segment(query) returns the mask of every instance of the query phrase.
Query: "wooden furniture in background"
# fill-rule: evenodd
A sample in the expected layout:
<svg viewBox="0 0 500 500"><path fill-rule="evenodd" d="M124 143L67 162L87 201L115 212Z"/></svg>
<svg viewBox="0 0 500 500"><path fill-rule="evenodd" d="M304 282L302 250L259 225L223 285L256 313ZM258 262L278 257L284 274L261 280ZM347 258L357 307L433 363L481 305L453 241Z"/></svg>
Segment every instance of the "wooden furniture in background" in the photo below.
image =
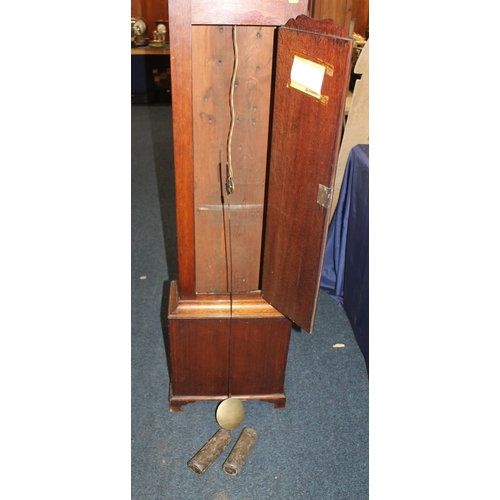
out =
<svg viewBox="0 0 500 500"><path fill-rule="evenodd" d="M132 47L131 50L131 54L132 56L137 55L149 55L147 56L156 55L170 55L170 49L168 45L165 48L161 49L146 47Z"/></svg>
<svg viewBox="0 0 500 500"><path fill-rule="evenodd" d="M179 278L171 283L168 316L169 324L168 345L171 411L181 411L184 404L204 400L222 400L228 396L269 401L277 407L285 407L284 379L292 321L312 332L328 221L328 208L339 149L352 46L343 28L330 21L316 21L303 15L307 10L307 0L266 0L221 2L217 0L169 0L169 10L178 258ZM292 79L292 69L303 65L308 76L320 67L324 73L319 95ZM232 156L234 194L225 190L229 151ZM230 94L234 93L234 107L232 111ZM232 141L227 140L233 124Z"/></svg>
<svg viewBox="0 0 500 500"><path fill-rule="evenodd" d="M170 94L171 90L170 77L170 49L168 44L162 49L152 48L148 46L131 48L131 84L132 104L139 104L159 102L170 102Z"/></svg>

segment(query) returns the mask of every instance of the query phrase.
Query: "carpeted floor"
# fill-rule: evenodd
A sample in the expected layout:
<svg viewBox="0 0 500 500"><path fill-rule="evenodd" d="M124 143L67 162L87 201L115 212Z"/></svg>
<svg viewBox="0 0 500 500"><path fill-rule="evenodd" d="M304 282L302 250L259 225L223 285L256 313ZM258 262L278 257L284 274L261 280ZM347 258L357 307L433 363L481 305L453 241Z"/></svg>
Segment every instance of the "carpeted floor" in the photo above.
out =
<svg viewBox="0 0 500 500"><path fill-rule="evenodd" d="M287 406L285 410L274 410L271 404L262 402L244 402L246 417L241 427L232 432L232 442L203 476L197 476L187 466L187 462L219 428L215 419L216 403L203 402L186 405L183 413L170 413L168 402L169 381L161 315L168 297L168 280L176 277L174 190L171 109L169 105L133 105L131 109L132 147L132 394L131 408L132 428L131 458L132 478L132 500L188 499L199 500L259 500L270 498L284 500L304 499L368 500L368 378L364 360L345 314L325 292L320 293L314 335L293 329L289 351L286 380ZM222 472L222 465L242 429L247 426L256 430L259 438L240 474L233 477ZM335 343L344 343L346 348L332 348Z"/></svg>

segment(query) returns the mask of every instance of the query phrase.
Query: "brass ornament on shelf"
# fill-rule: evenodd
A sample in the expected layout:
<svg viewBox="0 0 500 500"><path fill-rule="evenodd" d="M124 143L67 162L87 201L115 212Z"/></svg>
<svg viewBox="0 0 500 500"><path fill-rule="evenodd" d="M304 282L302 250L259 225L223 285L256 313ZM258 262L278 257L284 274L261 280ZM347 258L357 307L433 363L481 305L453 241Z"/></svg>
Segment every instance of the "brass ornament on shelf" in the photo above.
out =
<svg viewBox="0 0 500 500"><path fill-rule="evenodd" d="M136 19L137 18L132 17L131 20L131 43L134 44L135 40L134 23L135 25Z"/></svg>
<svg viewBox="0 0 500 500"><path fill-rule="evenodd" d="M151 48L164 48L166 43L167 31L167 25L168 21L160 20L155 21L156 25L156 29L153 33L154 39L148 43Z"/></svg>
<svg viewBox="0 0 500 500"><path fill-rule="evenodd" d="M146 21L141 18L132 18L132 42L134 46L142 46L147 45L148 40L145 36L147 29Z"/></svg>

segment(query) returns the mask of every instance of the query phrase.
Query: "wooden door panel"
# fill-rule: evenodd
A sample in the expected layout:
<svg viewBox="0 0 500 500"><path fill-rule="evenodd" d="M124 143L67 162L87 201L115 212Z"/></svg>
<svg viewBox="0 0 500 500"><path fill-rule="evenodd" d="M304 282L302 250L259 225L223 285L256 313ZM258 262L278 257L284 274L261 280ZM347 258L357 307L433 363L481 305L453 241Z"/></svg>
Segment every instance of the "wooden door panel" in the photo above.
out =
<svg viewBox="0 0 500 500"><path fill-rule="evenodd" d="M318 203L318 192L320 185L332 189L341 135L353 40L346 37L343 28L337 28L332 21L316 21L301 15L297 20L292 20L284 27L279 29L270 162L266 214L262 284L262 296L283 314L310 333L313 328L328 222L328 209ZM312 87L311 79L315 80L324 67L324 75L320 87Z"/></svg>

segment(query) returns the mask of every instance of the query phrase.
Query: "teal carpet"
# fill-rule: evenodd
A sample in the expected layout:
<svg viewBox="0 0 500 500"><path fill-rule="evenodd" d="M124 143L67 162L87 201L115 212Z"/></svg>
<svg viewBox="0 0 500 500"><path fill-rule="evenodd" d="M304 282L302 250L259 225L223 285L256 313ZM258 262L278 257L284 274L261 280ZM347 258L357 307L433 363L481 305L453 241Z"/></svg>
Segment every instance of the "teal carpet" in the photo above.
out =
<svg viewBox="0 0 500 500"><path fill-rule="evenodd" d="M203 476L197 476L187 466L187 462L219 428L215 420L216 403L203 402L186 405L183 413L170 413L168 402L169 381L161 315L168 298L168 281L176 278L174 191L171 110L169 105L135 105L131 107L132 143L132 353L131 449L132 500L188 499L199 500L260 500L268 498L284 500L305 499L368 500L368 378L365 364L346 315L325 292L320 292L314 335L292 329L285 385L288 406L283 410L274 410L270 403L250 401L244 403L246 417L241 427L232 432L232 442ZM231 477L222 472L222 465L244 426L254 428L260 437L238 476ZM346 344L344 348L333 348L336 343Z"/></svg>

